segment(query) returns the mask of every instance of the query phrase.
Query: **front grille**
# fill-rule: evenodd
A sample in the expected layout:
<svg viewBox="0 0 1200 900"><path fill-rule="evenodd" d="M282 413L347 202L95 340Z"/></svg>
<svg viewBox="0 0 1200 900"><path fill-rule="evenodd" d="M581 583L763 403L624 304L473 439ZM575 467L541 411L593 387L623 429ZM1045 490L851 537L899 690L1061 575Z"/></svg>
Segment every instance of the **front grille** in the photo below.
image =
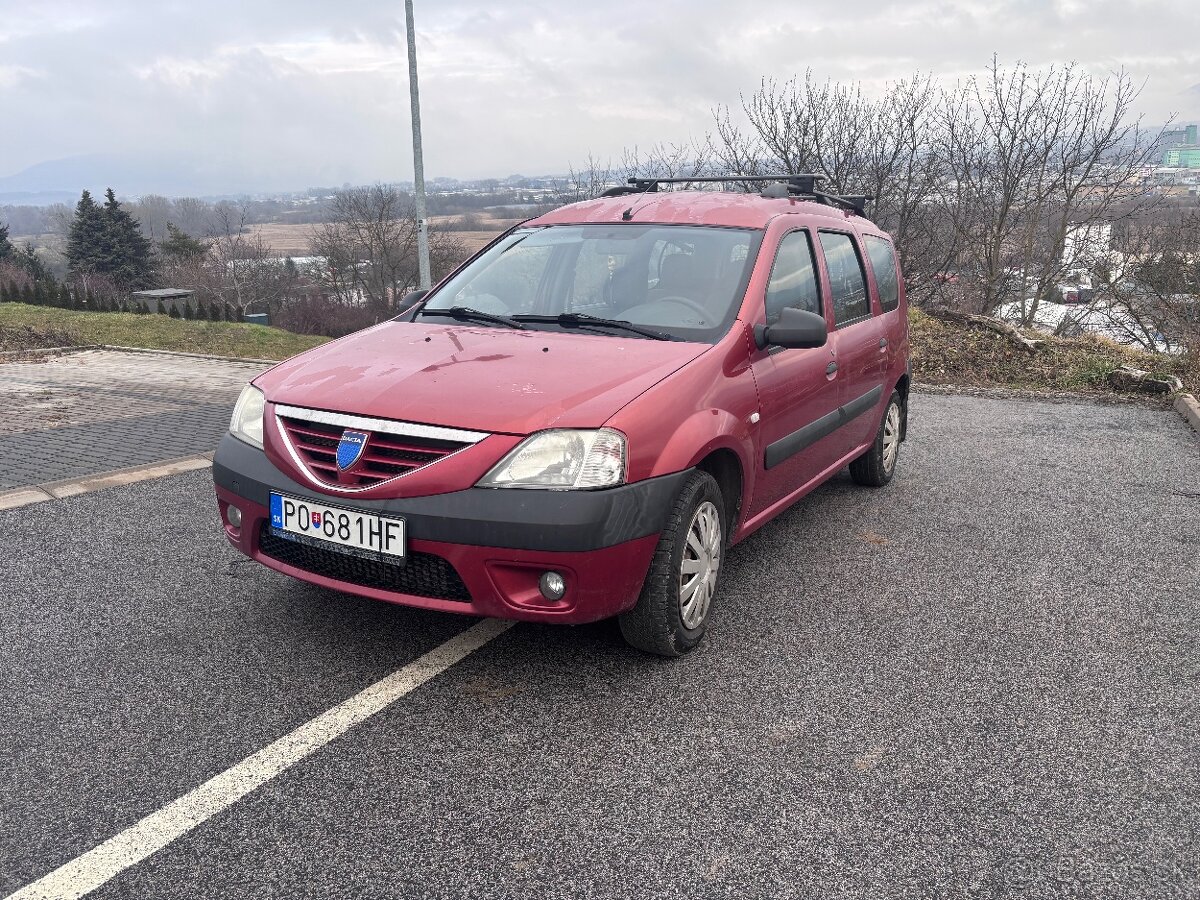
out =
<svg viewBox="0 0 1200 900"><path fill-rule="evenodd" d="M363 488L417 470L469 445L465 442L375 431L370 431L365 449L357 462L347 470L339 470L335 451L346 427L292 416L280 415L287 438L314 478L326 485Z"/></svg>
<svg viewBox="0 0 1200 900"><path fill-rule="evenodd" d="M351 555L282 538L272 533L269 523L264 523L259 538L259 548L264 555L296 568L331 579L361 586L431 598L470 603L471 597L459 574L448 561L438 555L416 552L407 554L405 563L395 564Z"/></svg>

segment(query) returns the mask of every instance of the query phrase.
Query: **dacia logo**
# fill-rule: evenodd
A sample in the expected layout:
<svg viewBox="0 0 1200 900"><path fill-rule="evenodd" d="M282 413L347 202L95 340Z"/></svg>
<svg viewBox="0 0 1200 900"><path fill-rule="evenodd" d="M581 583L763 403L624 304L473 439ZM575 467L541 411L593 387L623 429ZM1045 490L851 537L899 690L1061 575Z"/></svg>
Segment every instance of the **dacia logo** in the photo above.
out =
<svg viewBox="0 0 1200 900"><path fill-rule="evenodd" d="M350 469L359 461L365 451L369 437L369 433L347 429L343 433L336 450L336 462L339 469L343 471Z"/></svg>

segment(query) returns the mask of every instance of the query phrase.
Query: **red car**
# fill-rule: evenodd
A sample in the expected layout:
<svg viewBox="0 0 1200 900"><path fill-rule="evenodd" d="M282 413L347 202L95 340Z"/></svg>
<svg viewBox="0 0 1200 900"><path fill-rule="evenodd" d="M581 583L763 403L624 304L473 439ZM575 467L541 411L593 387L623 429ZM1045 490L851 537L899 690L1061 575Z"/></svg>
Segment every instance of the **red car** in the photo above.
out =
<svg viewBox="0 0 1200 900"><path fill-rule="evenodd" d="M616 616L628 642L650 652L676 656L697 645L705 631L726 551L847 465L857 483L880 486L891 480L906 427L910 376L905 293L892 241L860 213L863 200L819 193L812 175L777 178L760 193L657 189L668 180L645 181L542 215L505 233L426 294L403 316L317 348L271 368L244 389L212 467L225 531L235 548L277 571L323 586L391 602L465 614L578 624Z"/></svg>

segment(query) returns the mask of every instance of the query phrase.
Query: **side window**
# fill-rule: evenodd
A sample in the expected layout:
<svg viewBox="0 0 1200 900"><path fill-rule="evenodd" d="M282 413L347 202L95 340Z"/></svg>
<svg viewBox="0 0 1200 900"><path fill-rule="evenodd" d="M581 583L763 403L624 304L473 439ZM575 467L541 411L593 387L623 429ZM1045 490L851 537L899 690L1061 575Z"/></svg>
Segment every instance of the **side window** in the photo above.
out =
<svg viewBox="0 0 1200 900"><path fill-rule="evenodd" d="M864 241L877 286L880 303L884 312L895 310L899 304L899 288L895 254L892 244L881 238L865 235Z"/></svg>
<svg viewBox="0 0 1200 900"><path fill-rule="evenodd" d="M870 306L862 264L852 238L845 233L821 232L819 236L829 275L835 325L840 325L870 315Z"/></svg>
<svg viewBox="0 0 1200 900"><path fill-rule="evenodd" d="M785 235L778 248L766 293L766 321L768 325L777 322L783 308L794 307L821 315L822 311L811 238L807 231L796 231Z"/></svg>

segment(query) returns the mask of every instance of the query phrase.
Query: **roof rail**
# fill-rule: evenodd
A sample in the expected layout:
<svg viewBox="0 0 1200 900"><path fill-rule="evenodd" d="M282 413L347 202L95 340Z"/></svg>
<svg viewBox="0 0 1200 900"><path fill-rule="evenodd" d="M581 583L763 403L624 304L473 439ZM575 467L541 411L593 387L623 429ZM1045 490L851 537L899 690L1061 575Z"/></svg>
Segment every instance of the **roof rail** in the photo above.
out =
<svg viewBox="0 0 1200 900"><path fill-rule="evenodd" d="M874 198L869 195L837 195L816 190L817 183L826 180L824 175L813 173L804 174L711 176L646 178L630 177L627 185L611 188L600 196L612 197L638 193L649 193L658 192L660 184L683 183L715 183L738 182L755 183L776 182L786 186L783 193L768 190L763 192L763 196L796 197L848 209L865 218L865 203Z"/></svg>

